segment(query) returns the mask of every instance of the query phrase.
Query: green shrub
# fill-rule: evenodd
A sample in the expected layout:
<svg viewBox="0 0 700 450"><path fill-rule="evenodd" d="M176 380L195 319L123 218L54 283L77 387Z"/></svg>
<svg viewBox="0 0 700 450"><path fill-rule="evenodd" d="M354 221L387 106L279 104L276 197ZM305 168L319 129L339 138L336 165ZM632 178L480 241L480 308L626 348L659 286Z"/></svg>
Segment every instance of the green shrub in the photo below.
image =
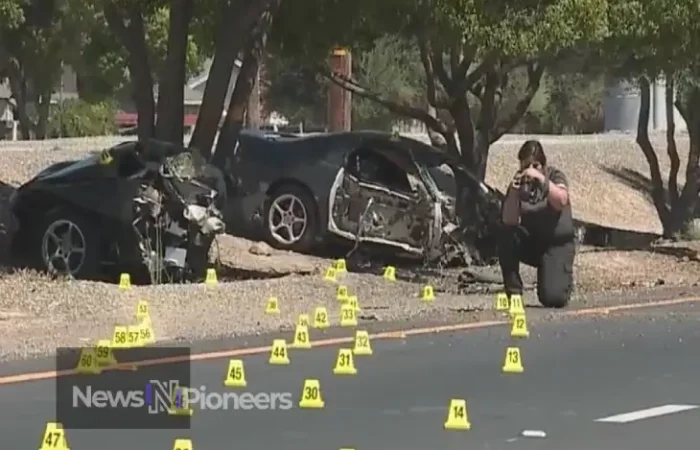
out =
<svg viewBox="0 0 700 450"><path fill-rule="evenodd" d="M115 119L117 108L113 103L109 102L90 103L80 99L66 100L60 105L52 105L49 120L48 134L50 138L69 137L84 137L116 134L117 129Z"/></svg>

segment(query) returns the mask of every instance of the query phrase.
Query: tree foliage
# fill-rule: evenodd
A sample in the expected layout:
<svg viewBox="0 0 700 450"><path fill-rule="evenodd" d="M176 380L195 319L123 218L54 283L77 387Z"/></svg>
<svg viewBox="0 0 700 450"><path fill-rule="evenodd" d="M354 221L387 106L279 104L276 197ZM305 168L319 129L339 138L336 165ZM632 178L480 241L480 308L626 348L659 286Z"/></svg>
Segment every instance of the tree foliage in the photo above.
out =
<svg viewBox="0 0 700 450"><path fill-rule="evenodd" d="M659 0L629 1L617 0L611 7L610 20L615 32L592 52L591 61L613 69L614 74L625 77L632 77L637 80L640 91L641 104L637 132L637 142L649 166L652 189L651 194L666 236L678 237L686 226L696 207L700 190L700 84L700 23L696 20L700 15L700 3L694 0ZM666 82L665 103L667 116L666 151L671 164L668 176L668 188L665 189L656 151L649 138L648 130L651 102L651 81L662 78ZM687 125L690 139L689 155L685 169L685 184L681 189L677 181L681 163L675 140L675 130L674 107L681 113Z"/></svg>
<svg viewBox="0 0 700 450"><path fill-rule="evenodd" d="M441 135L450 150L459 154L466 165L482 178L485 174L489 146L515 125L525 112L538 89L545 67L552 62L567 56L569 52L599 42L609 35L607 0L492 1L480 0L426 0L347 3L336 0L308 0L285 8L284 14L287 19L276 27L276 46L285 54L293 55L308 64L316 64L327 56L329 43L349 46L360 52L381 36L396 34L415 43L415 59L423 67L426 98L421 102L414 99L388 99L379 86L366 85L356 80L345 80L323 68L327 77L359 96L384 106L393 113L423 121L431 129ZM523 69L527 80L516 100L504 98L503 94L511 85L511 73ZM299 32L313 28L314 33ZM298 25L306 20L304 27Z"/></svg>

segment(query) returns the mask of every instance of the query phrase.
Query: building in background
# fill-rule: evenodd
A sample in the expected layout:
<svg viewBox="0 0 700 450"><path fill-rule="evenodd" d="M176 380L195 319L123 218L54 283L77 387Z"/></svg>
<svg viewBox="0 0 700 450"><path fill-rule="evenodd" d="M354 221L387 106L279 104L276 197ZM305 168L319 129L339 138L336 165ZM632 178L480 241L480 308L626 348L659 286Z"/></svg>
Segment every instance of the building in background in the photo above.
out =
<svg viewBox="0 0 700 450"><path fill-rule="evenodd" d="M186 135L195 126L209 74L210 68L212 63L212 59L207 59L204 64L202 71L196 76L189 79L184 87L184 103L185 111L184 122ZM137 126L137 116L135 104L130 98L121 103L121 110L117 113L116 122L119 128L132 128ZM241 65L241 61L237 59L234 66L224 104L222 117L225 115L235 84ZM157 84L154 88L154 96L157 101L158 89Z"/></svg>
<svg viewBox="0 0 700 450"><path fill-rule="evenodd" d="M13 110L14 106L14 102L9 84L9 83L6 79L4 82L0 82L0 139L16 139L17 126L14 120L14 114Z"/></svg>
<svg viewBox="0 0 700 450"><path fill-rule="evenodd" d="M604 102L605 132L621 132L636 133L641 99L639 89L631 82L624 80L616 80L609 84ZM655 81L651 87L651 97L649 131L663 131L667 130L665 99L665 81L661 79ZM687 125L678 110L674 107L674 115L676 131L687 131Z"/></svg>

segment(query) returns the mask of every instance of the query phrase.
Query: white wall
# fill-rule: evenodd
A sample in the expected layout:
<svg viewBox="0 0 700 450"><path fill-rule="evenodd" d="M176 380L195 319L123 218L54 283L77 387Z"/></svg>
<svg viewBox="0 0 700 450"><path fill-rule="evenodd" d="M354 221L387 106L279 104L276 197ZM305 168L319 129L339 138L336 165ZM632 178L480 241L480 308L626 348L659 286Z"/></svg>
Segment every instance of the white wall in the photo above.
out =
<svg viewBox="0 0 700 450"><path fill-rule="evenodd" d="M640 104L640 96L639 89L627 81L621 80L608 86L606 97L604 101L605 131L635 132L637 127ZM657 80L652 84L651 93L651 107L649 125L649 131L666 131L665 84L664 80ZM687 125L676 108L673 108L677 131L687 130Z"/></svg>

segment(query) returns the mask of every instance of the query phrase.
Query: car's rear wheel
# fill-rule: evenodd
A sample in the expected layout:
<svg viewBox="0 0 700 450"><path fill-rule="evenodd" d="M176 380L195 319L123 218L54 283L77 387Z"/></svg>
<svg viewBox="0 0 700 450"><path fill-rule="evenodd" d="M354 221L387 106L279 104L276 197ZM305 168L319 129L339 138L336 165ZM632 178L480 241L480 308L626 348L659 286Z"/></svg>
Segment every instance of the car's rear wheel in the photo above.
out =
<svg viewBox="0 0 700 450"><path fill-rule="evenodd" d="M275 190L266 202L265 209L265 235L268 242L274 247L287 250L304 251L309 251L314 244L318 230L318 218L316 202L310 194L302 187L292 184L286 184Z"/></svg>
<svg viewBox="0 0 700 450"><path fill-rule="evenodd" d="M98 231L98 227L87 218L68 209L57 209L44 216L32 237L34 254L33 261L36 267L47 272L52 275L69 276L76 278L91 278L97 276L100 272L100 235Z"/></svg>

